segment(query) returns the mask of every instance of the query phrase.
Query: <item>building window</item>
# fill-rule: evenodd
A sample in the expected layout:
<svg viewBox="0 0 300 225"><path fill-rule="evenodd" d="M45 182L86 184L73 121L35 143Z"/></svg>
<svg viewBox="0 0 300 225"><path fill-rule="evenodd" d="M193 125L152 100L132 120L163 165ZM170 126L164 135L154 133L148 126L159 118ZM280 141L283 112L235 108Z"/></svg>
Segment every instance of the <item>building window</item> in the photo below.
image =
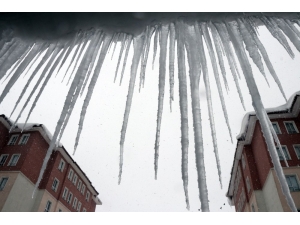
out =
<svg viewBox="0 0 300 225"><path fill-rule="evenodd" d="M296 175L285 175L290 191L300 191L299 183L298 183Z"/></svg>
<svg viewBox="0 0 300 225"><path fill-rule="evenodd" d="M84 195L86 185L85 187L84 183L82 186L81 193Z"/></svg>
<svg viewBox="0 0 300 225"><path fill-rule="evenodd" d="M73 174L73 170L71 168L68 175L68 179L71 180L72 180Z"/></svg>
<svg viewBox="0 0 300 225"><path fill-rule="evenodd" d="M68 192L68 188L66 187L65 186L63 193L62 198L66 200Z"/></svg>
<svg viewBox="0 0 300 225"><path fill-rule="evenodd" d="M242 153L241 162L242 160L242 166L244 170L246 166L244 155Z"/></svg>
<svg viewBox="0 0 300 225"><path fill-rule="evenodd" d="M7 154L2 154L0 157L0 166L4 166L5 163L9 155Z"/></svg>
<svg viewBox="0 0 300 225"><path fill-rule="evenodd" d="M84 207L82 212L86 212L86 207L85 209Z"/></svg>
<svg viewBox="0 0 300 225"><path fill-rule="evenodd" d="M46 206L44 211L47 212L49 212L51 207L52 203L51 201L47 201Z"/></svg>
<svg viewBox="0 0 300 225"><path fill-rule="evenodd" d="M72 184L73 183L75 186L77 181L77 176L78 175L74 174L73 180Z"/></svg>
<svg viewBox="0 0 300 225"><path fill-rule="evenodd" d="M20 145L25 145L27 142L29 138L30 134L23 134L20 139L19 144Z"/></svg>
<svg viewBox="0 0 300 225"><path fill-rule="evenodd" d="M19 136L20 135L12 135L7 145L15 145L17 140Z"/></svg>
<svg viewBox="0 0 300 225"><path fill-rule="evenodd" d="M12 155L10 162L9 161L8 166L16 166L17 163L19 159L20 155L21 154L16 154Z"/></svg>
<svg viewBox="0 0 300 225"><path fill-rule="evenodd" d="M294 147L294 149L299 160L300 159L300 145L294 145L293 147ZM0 165L1 165L1 162L0 162ZM1 160L0 160L1 161Z"/></svg>
<svg viewBox="0 0 300 225"><path fill-rule="evenodd" d="M285 146L281 146L282 148L282 150L286 159L286 160L290 160L290 158L287 147ZM276 147L277 153L279 157L280 160L284 160L283 155L282 156L280 149L279 151L279 147Z"/></svg>
<svg viewBox="0 0 300 225"><path fill-rule="evenodd" d="M77 198L75 196L72 207L75 209L76 209L77 203Z"/></svg>
<svg viewBox="0 0 300 225"><path fill-rule="evenodd" d="M80 179L78 182L77 189L80 191L82 183L82 181Z"/></svg>
<svg viewBox="0 0 300 225"><path fill-rule="evenodd" d="M86 196L86 201L89 201L90 193L91 192L87 191Z"/></svg>
<svg viewBox="0 0 300 225"><path fill-rule="evenodd" d="M295 121L284 121L285 126L287 130L288 134L293 134L298 133L297 127L296 126L294 122Z"/></svg>
<svg viewBox="0 0 300 225"><path fill-rule="evenodd" d="M248 194L250 192L251 188L250 182L248 177L248 175L246 179L246 183Z"/></svg>
<svg viewBox="0 0 300 225"><path fill-rule="evenodd" d="M62 173L65 165L65 164L64 160L62 158L59 164L58 169L58 171L59 169Z"/></svg>
<svg viewBox="0 0 300 225"><path fill-rule="evenodd" d="M79 212L81 208L81 202L78 202L77 211Z"/></svg>
<svg viewBox="0 0 300 225"><path fill-rule="evenodd" d="M272 122L273 129L275 130L276 134L281 134L281 132L279 126L277 122Z"/></svg>
<svg viewBox="0 0 300 225"><path fill-rule="evenodd" d="M55 178L52 185L52 191L53 189L56 193L59 183L59 180L56 178Z"/></svg>
<svg viewBox="0 0 300 225"><path fill-rule="evenodd" d="M69 203L70 204L72 200L73 194L70 192L68 196L67 203Z"/></svg>
<svg viewBox="0 0 300 225"><path fill-rule="evenodd" d="M8 180L8 177L3 177L2 179L1 177L0 184L0 190L1 192L4 188Z"/></svg>

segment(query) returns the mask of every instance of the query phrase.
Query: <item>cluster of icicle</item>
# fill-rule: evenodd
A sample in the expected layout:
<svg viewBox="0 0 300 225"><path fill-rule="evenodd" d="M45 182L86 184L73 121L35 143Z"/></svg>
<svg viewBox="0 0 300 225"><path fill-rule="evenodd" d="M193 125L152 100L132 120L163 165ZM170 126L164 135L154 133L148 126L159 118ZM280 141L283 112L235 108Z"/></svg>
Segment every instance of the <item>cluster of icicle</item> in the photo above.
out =
<svg viewBox="0 0 300 225"><path fill-rule="evenodd" d="M64 80L69 70L73 69L68 78L68 83L72 80L64 105L35 187L35 191L41 180L50 155L62 136L78 97L82 95L87 85L87 91L82 108L77 135L74 148L75 153L79 140L88 106L104 60L109 50L114 45L113 52L118 42L122 42L114 78L116 82L120 64L122 68L120 78L121 85L130 47L132 43L134 52L131 65L130 79L123 123L121 131L120 148L119 184L121 180L125 137L131 107L138 68L140 63L140 73L139 88L143 87L145 82L145 74L152 37L154 38L154 48L153 63L159 46L159 84L157 122L154 159L155 179L157 178L160 136L165 88L167 60L167 53L169 49L169 72L170 106L174 98L174 74L175 50L177 46L177 56L181 125L182 167L182 177L187 209L189 209L188 186L188 149L189 145L188 124L188 100L187 91L186 56L188 60L195 145L196 164L198 176L198 185L202 211L209 211L209 205L204 162L204 151L201 120L201 113L199 93L199 85L201 73L205 85L211 132L220 183L222 187L220 163L218 153L209 77L204 49L206 44L213 71L225 120L227 124L229 133L232 139L222 87L222 79L227 92L229 90L224 63L224 57L227 59L241 103L244 107L243 97L239 85L240 76L235 56L239 62L252 98L253 105L257 114L275 169L288 204L293 211L297 211L285 179L276 150L274 141L280 146L279 141L267 115L254 79L250 63L246 51L255 65L266 79L263 63L264 62L282 94L286 98L282 87L265 49L258 37L256 20L260 20L287 51L293 59L294 55L286 39L287 36L300 52L300 33L294 23L300 24L299 20L292 21L280 18L261 16L263 17L251 17L239 18L233 21L201 22L188 23L182 19L167 23L163 22L146 27L143 33L136 36L125 33L108 33L98 29L93 29L78 32L73 39L66 40L57 40L51 43L39 41L29 43L13 36L13 32L8 31L4 33L0 45L0 79L9 80L0 96L0 104L20 76L27 73L43 52L42 58L34 69L19 97L11 114L13 113L30 84L39 71L43 69L35 85L17 117L16 124L35 92L38 91L26 119L26 123L51 76L62 74ZM72 59L66 71L62 72L61 68L68 58ZM123 64L120 63L123 55ZM73 50L74 54L70 54Z"/></svg>

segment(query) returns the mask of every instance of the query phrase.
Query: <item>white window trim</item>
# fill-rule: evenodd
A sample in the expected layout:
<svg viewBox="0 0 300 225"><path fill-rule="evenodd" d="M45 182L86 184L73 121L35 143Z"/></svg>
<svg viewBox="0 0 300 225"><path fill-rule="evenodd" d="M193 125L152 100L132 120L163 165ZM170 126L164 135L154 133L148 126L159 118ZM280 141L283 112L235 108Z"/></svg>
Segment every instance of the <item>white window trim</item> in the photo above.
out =
<svg viewBox="0 0 300 225"><path fill-rule="evenodd" d="M7 157L3 163L3 165L0 165L0 166L4 166L5 164L5 163L9 157L9 154L1 154L0 159L0 163L4 157L4 156L8 156Z"/></svg>
<svg viewBox="0 0 300 225"><path fill-rule="evenodd" d="M23 134L20 139L18 145L26 145L27 141L28 142L30 135L31 134ZM24 137L28 137L25 142L26 143L22 143Z"/></svg>
<svg viewBox="0 0 300 225"><path fill-rule="evenodd" d="M80 190L82 185L82 181L79 179L77 186L77 189Z"/></svg>
<svg viewBox="0 0 300 225"><path fill-rule="evenodd" d="M282 149L285 147L287 151L288 158L285 159L287 160L291 160L291 155L290 157L289 151L286 145L281 145ZM277 145L276 148L278 147ZM280 161L282 161L281 159ZM280 151L280 150L279 149L279 151ZM283 151L284 151L284 150L283 149ZM279 155L278 156L279 158Z"/></svg>
<svg viewBox="0 0 300 225"><path fill-rule="evenodd" d="M20 160L20 155L22 154L13 154L10 159L9 164L8 162L8 166L16 166L18 162L19 158ZM16 165L11 165L14 155L15 156L18 155L19 156L15 164Z"/></svg>
<svg viewBox="0 0 300 225"><path fill-rule="evenodd" d="M62 172L63 172L65 165L65 161L62 159L61 159L59 164L58 169L59 170ZM63 163L63 166L60 165Z"/></svg>
<svg viewBox="0 0 300 225"><path fill-rule="evenodd" d="M84 183L82 184L81 193L83 194L83 196L86 188L86 187Z"/></svg>
<svg viewBox="0 0 300 225"><path fill-rule="evenodd" d="M69 171L68 178L71 182L74 174L74 172L71 168ZM70 176L70 174L71 174L71 175Z"/></svg>
<svg viewBox="0 0 300 225"><path fill-rule="evenodd" d="M86 199L85 197L86 201L89 201L90 196L90 192L88 190L86 193Z"/></svg>
<svg viewBox="0 0 300 225"><path fill-rule="evenodd" d="M75 197L73 201L73 203L72 207L75 209L76 209L77 203L77 198Z"/></svg>
<svg viewBox="0 0 300 225"><path fill-rule="evenodd" d="M286 124L287 123L292 123L297 133L299 133L299 131L294 121L284 121L284 124L288 134L290 134L288 131Z"/></svg>
<svg viewBox="0 0 300 225"><path fill-rule="evenodd" d="M45 210L43 211L48 212L49 212L51 208L52 202L48 200L46 204ZM50 203L50 204L49 205L49 203Z"/></svg>
<svg viewBox="0 0 300 225"><path fill-rule="evenodd" d="M67 199L67 203L71 204L73 196L72 192L69 192ZM70 200L69 197L69 196L71 196Z"/></svg>
<svg viewBox="0 0 300 225"><path fill-rule="evenodd" d="M7 179L3 187L2 189L0 185L0 187L0 191L4 190L5 187L9 178L10 177L2 177L0 180L0 184L1 184L4 179Z"/></svg>
<svg viewBox="0 0 300 225"><path fill-rule="evenodd" d="M77 174L74 174L74 176L72 182L76 187L77 178L78 178Z"/></svg>
<svg viewBox="0 0 300 225"><path fill-rule="evenodd" d="M272 122L272 126L274 124L276 124L279 131L278 135L279 134L282 134L280 127L278 123L279 122ZM276 132L276 131L275 130L275 132Z"/></svg>
<svg viewBox="0 0 300 225"><path fill-rule="evenodd" d="M298 159L300 159L300 154L299 152L299 157L298 155L295 147L299 147L300 149L300 144L296 144L294 145L293 146L294 150Z"/></svg>
<svg viewBox="0 0 300 225"><path fill-rule="evenodd" d="M19 135L17 133L16 135L12 135L10 139L9 140L8 144L6 145L15 145L18 139ZM12 142L12 141L14 137L17 137L15 141L16 142Z"/></svg>
<svg viewBox="0 0 300 225"><path fill-rule="evenodd" d="M59 180L55 177L52 184L52 188L51 186L52 190L54 190L56 192L58 188L59 184ZM56 182L57 180L56 187L53 186L56 179Z"/></svg>
<svg viewBox="0 0 300 225"><path fill-rule="evenodd" d="M82 204L79 200L77 207L77 211L79 212L81 208Z"/></svg>
<svg viewBox="0 0 300 225"><path fill-rule="evenodd" d="M64 189L62 197L62 198L66 200L68 195L68 188L66 187ZM66 193L66 194L65 193ZM65 195L64 195L65 194Z"/></svg>
<svg viewBox="0 0 300 225"><path fill-rule="evenodd" d="M296 178L297 184L298 182L299 189L300 189L300 182L298 177L297 174L283 174L286 176L284 177L289 176L295 176ZM300 190L299 190L295 191L291 191L294 192L299 192Z"/></svg>

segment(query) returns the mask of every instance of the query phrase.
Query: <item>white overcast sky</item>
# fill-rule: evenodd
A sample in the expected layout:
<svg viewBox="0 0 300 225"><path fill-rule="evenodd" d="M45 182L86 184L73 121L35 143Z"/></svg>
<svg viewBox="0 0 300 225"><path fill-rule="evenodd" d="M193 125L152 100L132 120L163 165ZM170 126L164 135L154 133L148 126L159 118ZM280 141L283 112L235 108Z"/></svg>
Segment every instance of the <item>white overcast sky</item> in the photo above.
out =
<svg viewBox="0 0 300 225"><path fill-rule="evenodd" d="M113 83L114 75L120 44L118 44L115 54L111 61L112 50L106 58L87 112L83 130L77 151L74 157L76 161L86 173L99 193L103 205L97 207L95 211L112 211L117 212L136 211L186 211L181 173L180 115L179 108L177 66L175 70L175 99L173 103L173 112L170 114L168 72L167 70L164 110L162 120L158 180L154 180L154 149L158 91L158 68L159 50L156 59L155 67L152 71L152 50L149 56L146 74L145 87L138 94L138 87L139 79L137 79L125 142L122 183L118 186L119 152L120 135L127 94L132 53L132 48L129 56L122 86ZM226 104L229 116L229 121L234 139L231 143L219 101L215 82L211 68L209 69L218 144L222 171L223 189L220 188L211 139L207 109L205 91L202 78L200 86L207 184L211 211L231 211L235 209L229 206L225 195L227 191L231 168L236 145L236 136L240 131L242 119L245 113L242 107L228 66L227 74L230 90L227 95L223 85ZM299 52L290 44L296 56L293 61L282 46L269 33L265 28L261 27L259 31L260 37L267 51L288 98L295 92L299 91L300 75ZM29 120L30 123L43 123L53 133L63 105L69 86L61 82L65 69L56 77L51 79ZM189 151L189 187L190 211L198 211L200 207L195 160L193 129L191 109L189 107L189 132L190 136ZM265 69L270 86L269 88L256 66L251 64L265 107L273 107L284 104L284 100L265 65ZM72 154L82 104L84 96L77 103L61 141L69 153ZM25 78L21 77L0 106L0 114L9 115L29 75L27 74ZM246 106L246 111L253 111L245 80L242 75L240 83ZM21 118L20 122L24 122L28 109ZM28 92L27 92L18 108L23 104ZM209 55L205 55L210 65ZM18 114L15 113L12 118L14 120ZM0 85L1 92L5 85Z"/></svg>

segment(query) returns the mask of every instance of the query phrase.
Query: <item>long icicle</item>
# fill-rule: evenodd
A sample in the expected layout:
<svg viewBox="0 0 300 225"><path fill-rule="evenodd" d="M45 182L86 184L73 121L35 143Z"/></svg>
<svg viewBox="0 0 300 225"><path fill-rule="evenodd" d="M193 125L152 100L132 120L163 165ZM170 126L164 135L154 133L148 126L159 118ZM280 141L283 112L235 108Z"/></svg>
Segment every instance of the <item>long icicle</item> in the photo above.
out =
<svg viewBox="0 0 300 225"><path fill-rule="evenodd" d="M160 28L158 24L156 27L154 39L153 55L152 67L152 71L154 68L154 64L156 56L157 49L157 45L158 41L159 33Z"/></svg>
<svg viewBox="0 0 300 225"><path fill-rule="evenodd" d="M258 89L253 76L251 67L244 49L242 43L240 43L238 38L236 38L239 34L236 24L229 23L226 25L230 28L229 33L231 37L231 40L236 50L237 55L244 74L251 97L253 106L256 112L256 116L257 116L261 125L262 131L264 137L274 166L274 168L284 195L287 201L287 203L292 211L297 212L297 209L294 202L292 197L283 172L272 136L272 133L269 126L269 119L264 108Z"/></svg>
<svg viewBox="0 0 300 225"><path fill-rule="evenodd" d="M169 76L170 94L170 110L172 113L172 101L174 101L174 70L175 52L175 27L174 23L170 23L170 42L169 47L170 45L169 54Z"/></svg>
<svg viewBox="0 0 300 225"><path fill-rule="evenodd" d="M133 41L134 53L132 61L131 70L131 74L129 84L128 93L127 97L125 110L122 128L121 130L120 147L120 153L119 172L119 177L118 184L120 184L122 175L123 157L124 145L126 132L132 101L135 83L138 66L140 59L142 51L143 41L144 43L144 37L143 33L139 35L135 37L134 37ZM130 37L128 45L130 45L131 39Z"/></svg>
<svg viewBox="0 0 300 225"><path fill-rule="evenodd" d="M82 83L83 83L83 79L89 67L92 47L91 48L89 44L89 48L86 51L82 61L81 62L72 82L67 95L66 98L60 117L57 123L53 137L51 141L45 157L40 171L39 176L35 185L34 190L32 196L33 197L41 181L48 162L56 144L57 140L58 137L61 132L61 129L63 125L66 121L65 120L68 115L68 111L70 107L70 106L75 104L76 100L73 95L76 89L81 87Z"/></svg>
<svg viewBox="0 0 300 225"><path fill-rule="evenodd" d="M127 38L126 50L125 55L123 61L123 65L121 74L120 78L120 82L119 85L121 85L122 84L123 76L125 69L128 56L129 50L131 45L132 39L133 41L133 37L132 35L128 35Z"/></svg>
<svg viewBox="0 0 300 225"><path fill-rule="evenodd" d="M232 51L230 51L230 46L228 34L220 32L220 24L217 23L213 25L215 25L217 29L217 31L222 41L220 44L222 44L224 48L227 60L230 67L231 73L232 74L239 97L244 110L246 110L245 107L245 106L242 93L240 87L238 79L236 72L236 68L234 65L232 58L233 58Z"/></svg>
<svg viewBox="0 0 300 225"><path fill-rule="evenodd" d="M112 53L111 60L113 59L114 54L118 41L121 34L122 33L118 33L116 36L116 38L114 48Z"/></svg>
<svg viewBox="0 0 300 225"><path fill-rule="evenodd" d="M201 53L199 54L201 46L199 42L201 38L197 22L195 26L185 24L186 28L184 33L186 34L186 40L185 42L188 54L189 71L191 92L192 109L194 132L195 151L198 180L199 195L201 204L201 208L202 212L209 212L208 189L207 191L206 176L204 158L204 151L202 129L202 123L201 114L199 86L200 80L200 63L201 57L205 57Z"/></svg>
<svg viewBox="0 0 300 225"><path fill-rule="evenodd" d="M121 42L121 47L118 59L118 61L115 73L114 82L115 83L117 76L119 67L121 60L124 50L126 43L126 38L127 34L123 33L123 38Z"/></svg>
<svg viewBox="0 0 300 225"><path fill-rule="evenodd" d="M163 110L163 106L165 87L166 63L167 47L167 41L168 37L169 25L167 24L162 24L161 30L160 45L159 69L159 88L158 101L157 122L156 132L155 147L154 161L155 179L157 179L158 165L159 152L160 132L162 117Z"/></svg>
<svg viewBox="0 0 300 225"><path fill-rule="evenodd" d="M177 49L178 69L179 91L179 97L180 113L181 119L180 117L181 125L181 149L182 153L181 160L181 169L183 185L185 195L186 207L189 211L190 205L189 206L188 187L188 154L189 142L188 111L187 88L186 68L185 63L184 36L182 32L183 28L182 21L176 23L175 33L177 37Z"/></svg>
<svg viewBox="0 0 300 225"><path fill-rule="evenodd" d="M275 71L266 51L263 45L254 31L253 31L254 29L251 24L246 21L245 25L255 42L262 56L269 71L277 85L285 100L287 101L287 99L284 91L280 81Z"/></svg>
<svg viewBox="0 0 300 225"><path fill-rule="evenodd" d="M219 99L220 99L224 117L225 119L231 140L232 144L233 142L233 140L229 122L228 115L227 111L224 97L221 84L217 66L217 64L213 48L210 36L209 37L208 29L205 23L201 23L201 27L204 37L204 39L206 43L210 57L212 65L213 71L215 78L217 86L218 93L219 95Z"/></svg>
<svg viewBox="0 0 300 225"><path fill-rule="evenodd" d="M139 88L139 92L140 92L143 82L144 77L145 73L143 75L143 68L142 68L144 64L144 60L146 56L145 53L146 55L146 49L148 44L149 38L148 38L150 35L150 30L149 26L146 27L145 36L145 40L143 46L141 57L141 64L140 77Z"/></svg>
<svg viewBox="0 0 300 225"><path fill-rule="evenodd" d="M102 46L97 64L90 82L88 87L88 91L84 100L80 116L79 125L75 142L73 154L74 155L76 151L79 141L81 132L82 130L86 112L93 93L94 88L97 82L101 69L103 63L108 50L108 47L112 37L107 35L104 39Z"/></svg>

